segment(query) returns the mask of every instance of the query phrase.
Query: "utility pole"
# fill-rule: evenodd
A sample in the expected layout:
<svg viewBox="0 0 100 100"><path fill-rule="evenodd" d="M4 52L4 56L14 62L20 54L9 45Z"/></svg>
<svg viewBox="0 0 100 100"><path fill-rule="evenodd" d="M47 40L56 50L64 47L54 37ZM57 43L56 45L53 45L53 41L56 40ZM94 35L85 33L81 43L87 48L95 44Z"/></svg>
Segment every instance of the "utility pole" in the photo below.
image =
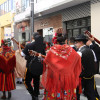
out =
<svg viewBox="0 0 100 100"><path fill-rule="evenodd" d="M34 0L30 0L31 11L30 20L30 29L31 27L30 36L30 41L32 41L32 38L31 38L34 31Z"/></svg>

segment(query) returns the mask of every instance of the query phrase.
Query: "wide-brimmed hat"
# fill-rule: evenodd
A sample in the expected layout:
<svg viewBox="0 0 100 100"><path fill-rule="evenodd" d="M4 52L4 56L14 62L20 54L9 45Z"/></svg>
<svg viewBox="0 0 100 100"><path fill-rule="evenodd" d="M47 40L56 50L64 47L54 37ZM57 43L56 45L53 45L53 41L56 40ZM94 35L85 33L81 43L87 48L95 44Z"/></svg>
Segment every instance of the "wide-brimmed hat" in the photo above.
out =
<svg viewBox="0 0 100 100"><path fill-rule="evenodd" d="M75 41L88 41L88 37L87 36L83 34L79 34L75 39Z"/></svg>

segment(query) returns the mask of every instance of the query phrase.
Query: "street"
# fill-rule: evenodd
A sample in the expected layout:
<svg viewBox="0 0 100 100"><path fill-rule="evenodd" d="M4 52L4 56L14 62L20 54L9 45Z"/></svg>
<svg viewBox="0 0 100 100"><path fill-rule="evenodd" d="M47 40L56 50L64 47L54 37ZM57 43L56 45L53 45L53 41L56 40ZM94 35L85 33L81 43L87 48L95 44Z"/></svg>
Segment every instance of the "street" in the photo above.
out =
<svg viewBox="0 0 100 100"><path fill-rule="evenodd" d="M16 85L16 90L12 91L12 98L9 100L31 100L31 96L30 95L25 88L24 84L16 84L17 86ZM100 95L100 76L95 78L96 80L96 85L99 93ZM43 90L44 89L40 90L39 100L43 100ZM83 96L83 93L81 96L81 100L87 100L87 98ZM2 93L0 91L0 96L1 98ZM1 100L2 99L0 99L0 100ZM6 100L7 100L7 99L6 98Z"/></svg>

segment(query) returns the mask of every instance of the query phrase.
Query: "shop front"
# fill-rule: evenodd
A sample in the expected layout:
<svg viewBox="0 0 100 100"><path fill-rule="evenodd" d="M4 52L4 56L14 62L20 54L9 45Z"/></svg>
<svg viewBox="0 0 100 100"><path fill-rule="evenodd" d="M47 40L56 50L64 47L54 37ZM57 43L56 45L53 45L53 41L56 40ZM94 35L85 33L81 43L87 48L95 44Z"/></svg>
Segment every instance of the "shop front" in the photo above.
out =
<svg viewBox="0 0 100 100"><path fill-rule="evenodd" d="M38 19L35 19L35 24L34 22L35 30L35 31L39 32L40 35L41 33L42 37L43 35L44 41L49 42L52 44L52 40L53 36L58 28L62 28L62 15L60 14L54 14L56 15L51 16L53 15L46 16Z"/></svg>
<svg viewBox="0 0 100 100"><path fill-rule="evenodd" d="M16 24L15 27L15 37L20 43L27 42L31 39L29 39L30 31L29 21L23 21L21 22Z"/></svg>

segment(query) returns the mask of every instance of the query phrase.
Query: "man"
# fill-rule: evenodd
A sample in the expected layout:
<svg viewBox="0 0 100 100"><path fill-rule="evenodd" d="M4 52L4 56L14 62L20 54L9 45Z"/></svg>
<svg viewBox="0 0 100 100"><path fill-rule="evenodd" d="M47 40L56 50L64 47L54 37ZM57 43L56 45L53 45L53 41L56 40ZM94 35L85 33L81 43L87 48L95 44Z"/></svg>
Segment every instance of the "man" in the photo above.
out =
<svg viewBox="0 0 100 100"><path fill-rule="evenodd" d="M77 50L75 46L75 38L73 37L71 37L68 42L69 46L70 45L76 52Z"/></svg>
<svg viewBox="0 0 100 100"><path fill-rule="evenodd" d="M34 69L32 70L29 69L30 63L32 59L35 59L35 56L33 57L29 55L29 50L33 50L40 53L44 54L44 50L43 41L42 35L41 37L38 33L34 33L32 39L33 37L32 43L27 44L24 49L21 53L22 56L26 56L25 57L27 61L27 67L26 65L27 69L25 80L25 85L28 91L31 95L32 96L32 100L38 100L39 88L40 78L41 73L42 75L43 68L41 68L41 67L37 65L33 66L30 66ZM31 85L31 82L33 78L34 80L34 91ZM33 63L35 63L34 61Z"/></svg>
<svg viewBox="0 0 100 100"><path fill-rule="evenodd" d="M98 100L100 99L96 97L94 86L95 85L94 81L95 83L94 79L94 75L95 73L94 68L95 70L94 61L94 56L92 50L87 47L86 44L87 40L88 40L86 36L82 34L78 35L75 39L77 48L79 49L78 52L81 57L82 69L82 74L81 72L80 76L82 79L82 88L84 88L84 92L86 96L88 99L89 100ZM77 100L80 100L80 96L80 95L76 97L78 97Z"/></svg>
<svg viewBox="0 0 100 100"><path fill-rule="evenodd" d="M90 36L86 44L86 45L90 47L89 48L93 50L96 56L97 62L96 60L97 64L97 67L96 74L100 73L99 72L99 67L100 55L100 49L99 45L96 44L93 37L91 38Z"/></svg>

